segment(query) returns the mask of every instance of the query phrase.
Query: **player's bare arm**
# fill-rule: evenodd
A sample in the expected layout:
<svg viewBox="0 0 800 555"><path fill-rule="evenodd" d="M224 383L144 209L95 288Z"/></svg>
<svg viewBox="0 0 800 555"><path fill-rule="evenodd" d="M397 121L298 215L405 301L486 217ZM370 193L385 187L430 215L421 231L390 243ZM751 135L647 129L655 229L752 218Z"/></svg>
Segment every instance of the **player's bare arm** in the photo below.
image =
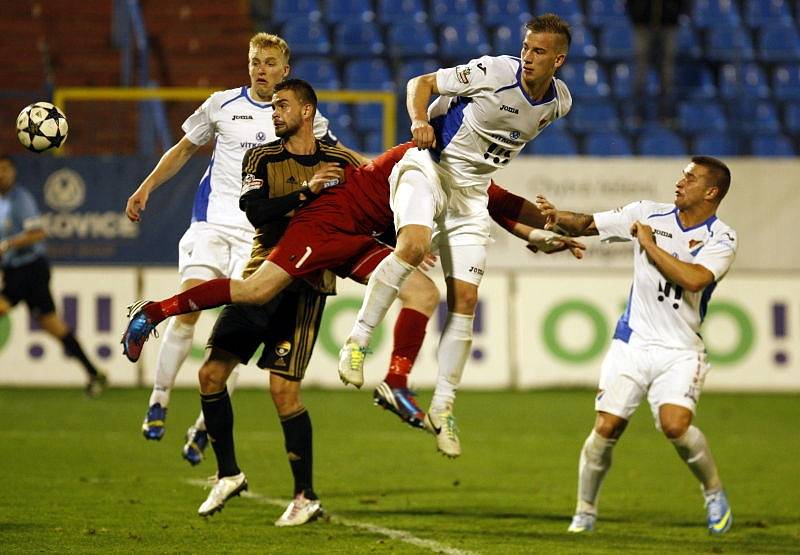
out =
<svg viewBox="0 0 800 555"><path fill-rule="evenodd" d="M547 221L544 227L547 230L558 231L566 235L575 236L594 236L599 234L594 220L593 215L558 210L545 196L537 195L536 205L545 217Z"/></svg>
<svg viewBox="0 0 800 555"><path fill-rule="evenodd" d="M436 145L435 133L428 120L427 109L431 95L439 94L435 72L412 78L407 85L407 110L411 120L411 130L413 142L420 149L432 148Z"/></svg>
<svg viewBox="0 0 800 555"><path fill-rule="evenodd" d="M24 248L44 240L46 239L46 233L44 229L39 228L35 229L30 229L12 236L0 241L0 256L9 251L12 250Z"/></svg>
<svg viewBox="0 0 800 555"><path fill-rule="evenodd" d="M665 278L671 282L679 285L685 289L694 292L698 292L702 290L714 281L714 276L712 272L702 265L684 262L676 258L666 251L658 247L652 228L637 221L631 226L631 235L635 237L647 254L649 259L658 269Z"/></svg>
<svg viewBox="0 0 800 555"><path fill-rule="evenodd" d="M199 148L185 136L181 140L166 151L152 171L129 198L126 207L126 216L133 222L141 222L141 212L145 210L150 194L179 171Z"/></svg>

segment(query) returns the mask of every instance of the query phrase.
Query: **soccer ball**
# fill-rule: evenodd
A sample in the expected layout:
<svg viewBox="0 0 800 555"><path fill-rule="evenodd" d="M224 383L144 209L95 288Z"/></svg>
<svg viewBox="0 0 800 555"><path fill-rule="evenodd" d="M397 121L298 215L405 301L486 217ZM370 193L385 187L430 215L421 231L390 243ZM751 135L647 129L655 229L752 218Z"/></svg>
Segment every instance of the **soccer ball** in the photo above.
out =
<svg viewBox="0 0 800 555"><path fill-rule="evenodd" d="M52 148L59 148L66 139L68 132L68 124L65 116L61 110L53 104L41 101L27 106L20 112L16 122L17 136L22 145L34 152L42 152Z"/></svg>

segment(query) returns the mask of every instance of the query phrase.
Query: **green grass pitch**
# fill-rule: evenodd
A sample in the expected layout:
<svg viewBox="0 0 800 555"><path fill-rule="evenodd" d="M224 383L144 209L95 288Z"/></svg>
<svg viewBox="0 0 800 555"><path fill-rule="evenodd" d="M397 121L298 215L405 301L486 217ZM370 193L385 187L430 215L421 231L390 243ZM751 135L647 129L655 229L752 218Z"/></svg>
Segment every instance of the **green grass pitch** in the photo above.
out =
<svg viewBox="0 0 800 555"><path fill-rule="evenodd" d="M592 391L496 392L460 392L457 410L464 454L455 461L437 455L432 437L402 425L394 416L371 406L371 391L306 391L303 396L314 423L316 489L332 518L291 530L273 527L292 491L279 423L267 393L241 390L234 397L237 451L254 495L230 500L222 512L204 520L195 513L207 493L199 482L215 471L213 456L194 469L179 457L185 429L193 420L200 405L195 391L175 391L170 408L167 434L161 442L145 442L139 430L149 392L142 390L112 390L94 402L74 390L0 389L0 431L3 486L0 498L0 548L4 552L82 552L432 553L436 548L453 553L800 553L800 399L797 395L705 394L696 421L708 438L732 504L735 521L726 537L709 538L704 525L705 514L698 485L665 439L653 427L648 408L641 407L614 453L614 465L602 489L597 533L578 537L565 533L574 505L578 452L594 418ZM431 393L422 392L423 407Z"/></svg>

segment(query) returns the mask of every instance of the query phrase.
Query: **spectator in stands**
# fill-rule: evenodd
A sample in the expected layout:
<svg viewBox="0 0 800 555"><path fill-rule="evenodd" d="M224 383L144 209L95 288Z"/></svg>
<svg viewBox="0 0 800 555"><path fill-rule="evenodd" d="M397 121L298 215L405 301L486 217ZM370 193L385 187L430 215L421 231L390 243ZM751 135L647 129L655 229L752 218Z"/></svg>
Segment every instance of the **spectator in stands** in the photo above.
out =
<svg viewBox="0 0 800 555"><path fill-rule="evenodd" d="M67 355L77 359L83 366L89 379L85 391L90 398L98 397L106 388L107 377L96 368L88 358L66 322L57 314L49 285L50 279L50 267L45 255L44 241L46 233L41 224L40 215L35 201L30 192L16 184L17 172L12 158L0 154L0 262L2 266L3 284L0 294L0 317L5 316L18 302L25 300L31 315L44 330L61 342Z"/></svg>
<svg viewBox="0 0 800 555"><path fill-rule="evenodd" d="M669 121L674 115L674 98L673 91L677 42L677 27L679 15L683 12L686 3L682 0L629 0L626 4L629 15L634 27L634 35L636 55L635 76L635 97L639 103L637 116L646 118L645 110L648 97L646 89L647 77L652 63L657 63L659 68L661 92L658 102L658 116L663 120Z"/></svg>

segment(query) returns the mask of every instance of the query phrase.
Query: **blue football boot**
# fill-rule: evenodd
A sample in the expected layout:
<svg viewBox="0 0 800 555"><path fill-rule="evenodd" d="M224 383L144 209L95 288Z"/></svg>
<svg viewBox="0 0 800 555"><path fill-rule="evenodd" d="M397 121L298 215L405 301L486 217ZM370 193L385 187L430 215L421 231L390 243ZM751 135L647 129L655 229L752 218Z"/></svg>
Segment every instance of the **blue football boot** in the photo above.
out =
<svg viewBox="0 0 800 555"><path fill-rule="evenodd" d="M186 442L182 450L182 457L193 466L202 462L204 458L204 452L208 444L208 435L206 430L200 430L192 426L187 430L186 437Z"/></svg>
<svg viewBox="0 0 800 555"><path fill-rule="evenodd" d="M707 524L709 533L713 535L720 535L725 533L730 529L733 519L732 513L724 490L719 491L707 494L704 493L705 503L707 510Z"/></svg>
<svg viewBox="0 0 800 555"><path fill-rule="evenodd" d="M394 413L399 416L401 420L413 427L423 429L424 425L425 414L417 404L415 392L407 388L391 388L385 381L380 383L374 391L373 395L374 403Z"/></svg>
<svg viewBox="0 0 800 555"><path fill-rule="evenodd" d="M155 329L158 323L152 321L143 311L144 306L152 303L149 301L138 301L128 307L129 324L123 334L121 342L123 346L123 352L131 362L136 362L139 358L144 344L152 333L155 337L159 337Z"/></svg>
<svg viewBox="0 0 800 555"><path fill-rule="evenodd" d="M161 440L165 433L165 424L167 409L159 403L155 403L149 407L142 425L143 436L148 440Z"/></svg>

